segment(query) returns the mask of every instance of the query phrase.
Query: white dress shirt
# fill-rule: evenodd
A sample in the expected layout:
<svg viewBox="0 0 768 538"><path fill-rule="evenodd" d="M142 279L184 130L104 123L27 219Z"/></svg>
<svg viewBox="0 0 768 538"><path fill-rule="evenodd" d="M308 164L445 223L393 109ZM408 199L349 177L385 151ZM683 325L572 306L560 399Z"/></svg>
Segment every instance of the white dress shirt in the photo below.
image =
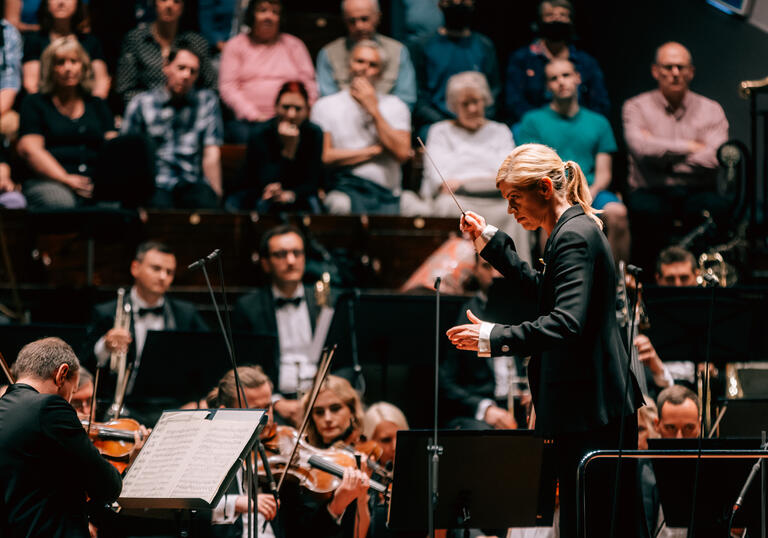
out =
<svg viewBox="0 0 768 538"><path fill-rule="evenodd" d="M317 370L317 360L309 356L312 342L312 329L308 307L304 295L304 287L299 285L292 297L286 297L273 285L272 292L275 298L292 298L301 297L302 301L297 305L287 304L275 310L280 350L280 369L278 383L278 393L288 394L309 390Z"/></svg>

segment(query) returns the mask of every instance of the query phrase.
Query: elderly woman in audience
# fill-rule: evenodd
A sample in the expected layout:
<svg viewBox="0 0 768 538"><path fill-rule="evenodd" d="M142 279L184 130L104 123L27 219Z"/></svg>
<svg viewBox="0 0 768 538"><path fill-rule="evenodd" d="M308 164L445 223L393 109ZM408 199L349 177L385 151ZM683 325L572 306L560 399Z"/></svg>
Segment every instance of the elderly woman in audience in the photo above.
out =
<svg viewBox="0 0 768 538"><path fill-rule="evenodd" d="M299 81L289 81L282 85L275 101L276 115L272 119L254 126L249 136L246 157L246 171L242 187L229 197L227 205L233 209L256 210L261 213L292 211L320 213L321 208L318 197L322 168L323 131L309 120L309 99L306 87Z"/></svg>
<svg viewBox="0 0 768 538"><path fill-rule="evenodd" d="M318 97L312 60L304 43L297 37L280 32L282 5L281 0L250 0L243 19L250 31L236 36L227 42L222 53L220 71L220 92L222 100L234 113L235 119L226 126L228 141L242 143L247 140L248 131L253 123L267 120L275 115L275 104L273 97L284 82L300 80L306 88L310 105Z"/></svg>
<svg viewBox="0 0 768 538"><path fill-rule="evenodd" d="M40 60L42 53L51 42L58 38L72 35L78 39L91 60L91 65L93 72L93 82L92 95L105 99L109 93L110 81L101 44L95 36L81 32L82 24L86 17L83 0L42 0L37 11L37 15L40 25L39 31L25 35L24 43L23 66L23 88L30 94L38 92L40 83Z"/></svg>
<svg viewBox="0 0 768 538"><path fill-rule="evenodd" d="M494 102L485 76L481 72L467 71L452 76L448 81L446 89L446 106L455 115L457 119L444 120L430 126L425 147L447 181L444 185L435 166L427 159L424 165L424 175L421 186L421 197L432 204L432 214L436 216L459 216L459 211L449 192L453 191L462 207L485 215L488 223L510 232L523 259L530 260L528 235L507 211L506 201L499 198L496 192L496 173L501 163L515 146L512 134L506 125L485 118L485 110Z"/></svg>
<svg viewBox="0 0 768 538"><path fill-rule="evenodd" d="M204 37L195 32L181 30L180 23L184 8L184 0L155 0L156 20L148 25L141 25L129 32L124 39L117 67L115 91L122 97L125 106L138 93L161 86L166 82L163 67L171 49L184 48L192 50L200 60L200 67L197 85L206 88L215 88L216 76L209 59L208 44Z"/></svg>
<svg viewBox="0 0 768 538"><path fill-rule="evenodd" d="M112 115L104 101L92 95L93 74L89 57L75 36L57 38L42 53L40 92L26 97L23 103L20 118L20 138L17 149L20 155L26 162L33 175L22 184L30 208L66 208L80 205L93 195L92 168L105 139L116 136Z"/></svg>

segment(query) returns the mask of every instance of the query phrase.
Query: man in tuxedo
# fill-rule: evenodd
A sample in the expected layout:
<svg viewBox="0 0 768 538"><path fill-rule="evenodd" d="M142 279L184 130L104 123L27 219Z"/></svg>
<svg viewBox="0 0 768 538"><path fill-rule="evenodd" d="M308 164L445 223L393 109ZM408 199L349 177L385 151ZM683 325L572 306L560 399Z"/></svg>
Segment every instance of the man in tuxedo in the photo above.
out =
<svg viewBox="0 0 768 538"><path fill-rule="evenodd" d="M0 537L48 537L89 538L86 498L95 505L112 502L118 497L122 486L120 475L99 453L91 442L69 402L78 385L80 364L71 347L59 338L47 338L26 344L12 367L17 380L0 399Z"/></svg>
<svg viewBox="0 0 768 538"><path fill-rule="evenodd" d="M208 327L193 305L188 302L166 298L165 295L173 281L176 268L176 259L169 247L159 242L150 241L140 244L130 268L134 283L123 302L131 305L130 326L128 330L115 327L116 300L97 305L94 309L90 331L89 350L97 364L105 365L111 354L120 351L126 351L131 373L127 387L127 395L131 392L138 373L148 331L178 330L183 331L209 331Z"/></svg>
<svg viewBox="0 0 768 538"><path fill-rule="evenodd" d="M299 230L292 226L282 225L267 231L262 237L259 249L262 269L270 277L270 284L240 298L235 304L232 320L233 330L276 337L278 345L274 349L274 354L259 361L272 379L276 380L276 390L273 396L274 409L281 418L294 423L300 419L301 411L299 402L296 398L298 392L309 390L316 371L319 357L311 356L312 343L315 336L315 325L320 309L315 298L313 288L302 284L305 268L305 242Z"/></svg>

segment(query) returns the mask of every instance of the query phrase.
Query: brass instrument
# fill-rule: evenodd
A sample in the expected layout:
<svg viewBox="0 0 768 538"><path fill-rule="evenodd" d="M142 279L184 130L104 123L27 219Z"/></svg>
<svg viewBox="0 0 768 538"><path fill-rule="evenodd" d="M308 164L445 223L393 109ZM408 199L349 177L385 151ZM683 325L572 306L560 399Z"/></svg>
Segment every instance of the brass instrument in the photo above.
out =
<svg viewBox="0 0 768 538"><path fill-rule="evenodd" d="M129 377L127 370L127 350L113 351L110 356L110 369L118 375L114 399L109 413L114 421L118 419L123 407L125 394ZM114 328L129 331L132 317L132 312L130 303L125 302L125 289L121 287L118 291Z"/></svg>
<svg viewBox="0 0 768 538"><path fill-rule="evenodd" d="M738 88L740 97L746 99L750 97L753 92L757 93L762 90L768 87L768 77L756 80L749 80L741 81Z"/></svg>

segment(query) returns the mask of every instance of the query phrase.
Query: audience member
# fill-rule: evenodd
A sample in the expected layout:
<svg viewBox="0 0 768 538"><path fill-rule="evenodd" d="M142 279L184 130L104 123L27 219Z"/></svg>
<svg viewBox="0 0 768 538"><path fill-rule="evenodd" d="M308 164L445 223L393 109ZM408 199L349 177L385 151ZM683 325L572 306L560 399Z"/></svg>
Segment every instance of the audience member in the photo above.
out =
<svg viewBox="0 0 768 538"><path fill-rule="evenodd" d="M54 40L42 54L40 93L27 96L23 102L20 118L20 139L16 150L31 170L31 177L24 181L23 190L30 208L71 208L82 204L92 196L94 187L92 179L93 166L105 139L116 136L112 115L104 101L91 95L92 72L89 58L81 45L73 35Z"/></svg>
<svg viewBox="0 0 768 538"><path fill-rule="evenodd" d="M184 8L184 0L155 0L156 19L152 23L140 25L125 36L118 62L115 87L116 93L122 97L124 106L128 104L132 98L141 92L157 88L165 83L164 67L172 49L184 48L193 52L199 58L199 85L205 88L214 88L216 84L216 75L210 63L208 52L208 44L204 37L192 31L183 31L179 24Z"/></svg>
<svg viewBox="0 0 768 538"><path fill-rule="evenodd" d="M280 32L280 22L282 10L282 0L250 0L245 15L244 23L251 30L247 33L241 33L227 42L222 52L219 85L222 100L234 113L236 119L227 123L227 139L232 142L243 143L247 141L249 129L254 122L265 121L275 115L275 103L273 97L284 83L293 80L300 80L307 90L310 105L317 99L314 67L307 48L300 39L292 35Z"/></svg>
<svg viewBox="0 0 768 538"><path fill-rule="evenodd" d="M7 161L6 151L2 143L0 143L0 207L8 209L21 209L26 207L26 201L24 197L20 192L21 186L13 181L11 174L11 169Z"/></svg>
<svg viewBox="0 0 768 538"><path fill-rule="evenodd" d="M248 140L244 180L239 189L228 197L227 205L236 209L257 211L261 213L271 213L293 211L320 213L321 207L318 192L320 186L322 170L323 132L318 126L308 121L309 111L309 98L305 86L299 81L285 82L278 92L276 102L276 116L268 121L254 126Z"/></svg>
<svg viewBox="0 0 768 538"><path fill-rule="evenodd" d="M348 32L348 37L340 37L323 47L317 56L317 77L320 96L331 95L349 87L353 77L349 67L350 53L355 44L363 40L372 40L379 44L387 61L375 85L376 91L382 94L391 94L399 98L412 109L417 99L416 77L408 49L400 42L376 32L381 18L378 0L342 0L342 13Z"/></svg>
<svg viewBox="0 0 768 538"><path fill-rule="evenodd" d="M385 214L410 213L417 197L414 193L406 193L401 197L402 163L411 157L410 134L410 114L407 106L397 96L377 93L374 85L385 68L386 59L380 46L372 40L362 40L353 47L350 57L350 68L353 78L349 87L333 95L321 98L312 109L311 120L324 130L323 162L335 169L330 191L324 201L329 212L333 214L366 213Z"/></svg>
<svg viewBox="0 0 768 538"><path fill-rule="evenodd" d="M622 112L625 135L629 153L629 171L628 182L631 190L627 203L633 228L643 232L634 234L633 255L636 264L650 266L657 253L670 240L673 221L700 218L703 210L708 210L718 225L727 217L730 200L717 194L715 187L718 163L715 150L728 139L728 123L721 105L688 89L695 74L690 52L680 43L668 42L658 48L651 72L658 85L658 89L643 93L626 101Z"/></svg>
<svg viewBox="0 0 768 538"><path fill-rule="evenodd" d="M658 434L663 438L697 438L700 433L700 404L697 396L689 389L680 385L674 385L662 391L657 398L658 414L658 419L654 420L655 428Z"/></svg>
<svg viewBox="0 0 768 538"><path fill-rule="evenodd" d="M426 142L427 151L440 168L439 172L429 159L425 159L421 191L421 197L432 204L431 214L442 217L459 216L459 211L448 189L454 192L461 206L485 215L488 223L509 231L522 258L530 262L529 235L507 211L507 203L496 194L496 175L499 165L516 146L511 132L505 124L486 119L485 112L494 101L483 73L469 71L453 75L448 81L446 88L446 107L456 116L455 120L443 120L430 126ZM444 175L448 188L443 184L440 173Z"/></svg>
<svg viewBox="0 0 768 538"><path fill-rule="evenodd" d="M181 48L170 51L163 70L166 76L166 85L136 95L128 105L122 127L122 134L144 135L155 150L156 190L149 203L150 207L171 208L217 208L222 194L220 148L222 141L221 115L216 94L210 89L195 89L195 82L199 73L200 59L192 49Z"/></svg>
<svg viewBox="0 0 768 538"><path fill-rule="evenodd" d="M276 337L278 345L274 349L274 357L268 357L264 367L276 381L276 390L273 398L275 410L286 422L297 423L301 417L301 408L296 394L310 390L320 356L311 356L312 343L315 336L316 321L320 310L312 286L302 285L305 268L305 242L299 230L291 226L279 226L266 231L261 239L259 251L262 270L269 276L270 284L240 298L235 304L232 317L232 329Z"/></svg>
<svg viewBox="0 0 768 538"><path fill-rule="evenodd" d="M510 56L507 66L505 93L508 119L512 123L518 123L527 111L545 106L551 98L545 74L545 65L556 58L570 60L581 77L578 95L578 101L583 107L605 116L609 111L609 100L602 71L594 58L585 52L578 49L572 44L574 11L572 3L568 0L543 0L539 2L537 27L540 37L527 46L514 51Z"/></svg>
<svg viewBox="0 0 768 538"><path fill-rule="evenodd" d="M239 22L240 0L198 0L197 4L198 12L198 22L201 35L208 41L212 57L216 57L221 53L226 42L239 33L240 27Z"/></svg>
<svg viewBox="0 0 768 538"><path fill-rule="evenodd" d="M18 131L19 118L17 113L11 110L17 95L21 87L21 79L22 39L17 29L7 19L1 19L0 23L2 34L2 44L1 49L3 63L0 69L0 135L7 140L14 140ZM4 142L1 138L0 143Z"/></svg>
<svg viewBox="0 0 768 538"><path fill-rule="evenodd" d="M4 0L4 18L21 32L36 32L40 30L40 26L37 19L37 13L41 0Z"/></svg>
<svg viewBox="0 0 768 538"><path fill-rule="evenodd" d="M512 396L517 392L516 381L523 364L512 356L501 356L476 360L471 357L469 352L450 349L439 371L441 395L445 403L440 407L445 413L447 427L463 429L513 429L518 427L514 413ZM493 318L487 307L490 290L495 278L500 278L501 274L486 261L477 255L473 275L479 290L459 310L458 322L464 322L467 309L487 320Z"/></svg>
<svg viewBox="0 0 768 538"><path fill-rule="evenodd" d="M429 124L454 117L447 107L445 91L448 79L455 74L466 71L479 71L485 75L495 102L501 92L501 85L495 48L492 42L485 36L471 30L472 16L474 12L474 0L439 0L439 5L444 14L445 25L440 27L438 31L415 44L412 50L412 56L417 75L418 98L414 113L414 123L420 135L425 137ZM495 107L491 104L486 112L488 117L493 118L496 114Z"/></svg>
<svg viewBox="0 0 768 538"><path fill-rule="evenodd" d="M555 58L545 66L546 87L553 100L544 107L527 112L523 117L518 132L518 143L535 142L551 146L563 159L577 161L585 174L593 200L592 207L603 211L601 217L606 222L607 234L615 259L627 261L629 257L630 238L626 207L610 189L612 170L612 153L617 150L616 144L610 124L604 116L580 106L578 100L581 77L571 60Z"/></svg>
<svg viewBox="0 0 768 538"><path fill-rule="evenodd" d="M85 8L82 0L43 0L38 8L39 31L25 35L24 43L23 68L23 85L27 93L32 94L38 92L40 84L40 60L42 53L52 41L58 38L74 35L81 44L91 61L93 81L91 94L106 100L110 87L110 79L101 44L96 37L88 33L82 33L82 24L86 17Z"/></svg>
<svg viewBox="0 0 768 538"><path fill-rule="evenodd" d="M390 6L391 17L390 24L390 30L393 37L409 47L423 38L434 33L440 27L444 25L444 18L442 12L435 1L409 0L394 0Z"/></svg>
<svg viewBox="0 0 768 538"><path fill-rule="evenodd" d="M102 46L109 73L116 73L118 61L123 41L127 33L140 25L150 24L155 18L154 0L122 0L118 2L111 0L88 0L88 11L91 27L91 33L98 38Z"/></svg>

